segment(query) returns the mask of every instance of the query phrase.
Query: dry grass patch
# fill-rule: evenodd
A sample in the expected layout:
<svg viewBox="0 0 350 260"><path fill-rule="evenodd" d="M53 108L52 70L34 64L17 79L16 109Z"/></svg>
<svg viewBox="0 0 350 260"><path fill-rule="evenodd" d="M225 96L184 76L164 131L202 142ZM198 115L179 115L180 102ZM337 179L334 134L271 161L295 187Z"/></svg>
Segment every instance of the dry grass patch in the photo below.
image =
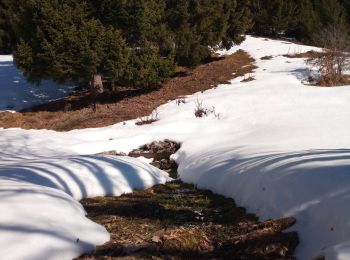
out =
<svg viewBox="0 0 350 260"><path fill-rule="evenodd" d="M248 75L244 75L244 79L240 81L243 83L246 83L252 81L256 80L255 79L255 77L253 75L249 74Z"/></svg>
<svg viewBox="0 0 350 260"><path fill-rule="evenodd" d="M264 56L259 59L263 60L270 60L274 57L270 55L268 56Z"/></svg>
<svg viewBox="0 0 350 260"><path fill-rule="evenodd" d="M291 58L306 58L308 59L316 57L319 55L319 52L313 51L309 51L301 53L287 54L283 55L284 57Z"/></svg>
<svg viewBox="0 0 350 260"><path fill-rule="evenodd" d="M130 88L116 88L112 91L107 91L100 98L96 113L93 113L89 104L90 103L88 93L83 93L78 95L74 95L26 110L16 114L6 113L0 113L0 126L5 128L18 127L26 129L49 129L63 131L93 127L101 127L132 119L143 117L151 114L156 108L170 100L174 100L181 96L189 95L212 88L235 77L239 77L251 72L255 69L254 60L246 52L239 50L235 54L221 58L213 58L213 61L204 64L192 70L183 68L179 68L176 75L167 83L162 88L155 90L141 90Z"/></svg>
<svg viewBox="0 0 350 260"><path fill-rule="evenodd" d="M111 241L102 246L98 247L94 254L81 257L81 259L229 259L294 259L293 252L298 243L297 233L291 232L281 232L295 223L294 218L267 221L262 223L252 214L247 214L243 208L236 206L234 201L204 190L198 190L193 186L177 181L162 185L158 185L145 191L139 191L119 197L96 198L83 200L82 203L93 221L105 226L111 235Z"/></svg>

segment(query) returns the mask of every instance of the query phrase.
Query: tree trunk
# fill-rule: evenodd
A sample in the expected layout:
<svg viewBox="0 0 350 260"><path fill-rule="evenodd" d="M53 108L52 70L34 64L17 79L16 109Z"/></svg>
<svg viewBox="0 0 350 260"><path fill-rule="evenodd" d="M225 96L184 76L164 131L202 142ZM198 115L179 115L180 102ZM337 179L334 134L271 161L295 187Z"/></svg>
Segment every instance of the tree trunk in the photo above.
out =
<svg viewBox="0 0 350 260"><path fill-rule="evenodd" d="M103 93L104 91L103 83L102 80L102 76L99 74L93 74L90 81L90 92L92 108L95 113L96 111L96 107L97 99L98 95Z"/></svg>

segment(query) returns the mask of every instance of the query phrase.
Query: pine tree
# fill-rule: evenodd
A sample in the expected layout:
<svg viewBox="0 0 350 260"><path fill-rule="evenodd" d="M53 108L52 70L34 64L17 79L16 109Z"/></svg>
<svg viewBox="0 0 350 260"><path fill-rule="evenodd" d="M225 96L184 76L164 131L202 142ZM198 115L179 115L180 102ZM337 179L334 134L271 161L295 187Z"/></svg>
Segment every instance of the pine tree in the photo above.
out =
<svg viewBox="0 0 350 260"><path fill-rule="evenodd" d="M15 7L19 4L18 0L0 0L0 53L7 54L11 53L14 48L17 41L17 36L15 26L16 16L16 12Z"/></svg>
<svg viewBox="0 0 350 260"><path fill-rule="evenodd" d="M349 24L350 20L350 0L340 0L340 5L341 3L344 8L347 14L348 22Z"/></svg>
<svg viewBox="0 0 350 260"><path fill-rule="evenodd" d="M349 0L344 0L340 1L336 0L253 0L251 8L254 14L254 20L255 24L253 30L254 34L263 35L276 36L281 33L283 33L289 36L310 44L319 44L317 36L322 29L334 26L340 27L346 32L348 25L346 11L343 6L350 8Z"/></svg>
<svg viewBox="0 0 350 260"><path fill-rule="evenodd" d="M319 36L321 31L325 29L337 27L339 31L343 31L347 36L348 32L348 27L346 11L341 3L337 0L317 0L319 1L314 0L313 9L314 9L313 16L313 20L309 19L300 21L307 21L309 22L307 29L308 29L305 34L307 39L309 43L323 47L323 43Z"/></svg>
<svg viewBox="0 0 350 260"><path fill-rule="evenodd" d="M84 5L74 3L74 1L46 0L44 1L38 0L27 0L23 5L19 17L21 31L20 34L22 39L14 54L14 59L16 64L30 81L39 83L43 79L52 79L61 83L71 81L80 84L87 84L94 74L99 74L114 81L119 81L123 79L127 65L129 61L129 51L125 42L118 31L111 27L105 27L97 20L88 18L86 14L86 9Z"/></svg>
<svg viewBox="0 0 350 260"><path fill-rule="evenodd" d="M239 0L235 3L231 1L227 1L226 5L223 6L223 10L229 9L228 18L227 22L226 31L222 42L224 47L228 49L232 47L233 44L237 44L241 43L244 39L243 34L252 28L254 24L253 17L250 7L251 2L246 0Z"/></svg>
<svg viewBox="0 0 350 260"><path fill-rule="evenodd" d="M155 87L169 78L175 71L175 64L193 67L199 64L211 56L212 47L220 45L228 48L244 39L242 35L253 25L248 0L132 0L87 0L82 3L72 0L25 0L20 2L19 20L16 27L20 29L18 34L22 40L18 45L14 54L16 64L24 73L30 81L39 82L43 79L53 79L59 82L71 81L80 85L87 83L93 74L101 74L103 78L120 85L131 85L141 87Z"/></svg>
<svg viewBox="0 0 350 260"><path fill-rule="evenodd" d="M255 23L253 31L261 35L272 36L276 36L279 34L285 33L293 25L296 13L297 13L297 7L294 0L253 0L252 5L252 10L255 15L254 19Z"/></svg>
<svg viewBox="0 0 350 260"><path fill-rule="evenodd" d="M308 0L297 0L296 3L297 13L294 18L293 22L289 28L286 32L287 36L295 38L300 41L311 44L313 43L313 36L320 26L320 19L319 15L315 9L312 1Z"/></svg>
<svg viewBox="0 0 350 260"><path fill-rule="evenodd" d="M156 87L161 83L168 79L175 71L175 63L172 44L172 34L168 29L164 20L166 8L164 0L148 0L140 1L136 0L122 1L103 0L99 1L91 1L89 5L91 15L99 19L104 25L108 24L121 31L129 46L132 53L129 66L127 68L127 84L143 87Z"/></svg>
<svg viewBox="0 0 350 260"><path fill-rule="evenodd" d="M131 57L129 66L128 73L129 84L145 88L157 88L173 74L175 70L174 57L170 56L166 58L159 58L159 50L157 46L145 40L140 43L142 47L134 50Z"/></svg>
<svg viewBox="0 0 350 260"><path fill-rule="evenodd" d="M175 42L176 60L179 64L187 66L195 66L202 62L210 56L211 52L210 48L222 43L224 47L229 47L234 43L239 43L244 39L240 36L251 27L252 23L250 13L245 1L226 0L222 1L194 0L167 0L167 18L168 24L175 37L174 44Z"/></svg>
<svg viewBox="0 0 350 260"><path fill-rule="evenodd" d="M322 27L337 26L347 26L346 23L347 19L346 12L344 8L338 0L321 0L319 1L315 1L315 10L316 10L318 14L320 19L320 23Z"/></svg>

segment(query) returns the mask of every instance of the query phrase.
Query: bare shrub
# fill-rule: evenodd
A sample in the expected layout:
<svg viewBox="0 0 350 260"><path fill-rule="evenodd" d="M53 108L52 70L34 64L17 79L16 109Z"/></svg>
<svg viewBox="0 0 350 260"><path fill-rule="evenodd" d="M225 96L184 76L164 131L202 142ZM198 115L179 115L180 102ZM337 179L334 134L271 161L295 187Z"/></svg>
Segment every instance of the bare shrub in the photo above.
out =
<svg viewBox="0 0 350 260"><path fill-rule="evenodd" d="M159 114L157 110L156 110L152 112L151 115L139 118L138 117L138 121L135 124L139 126L144 125L151 124L159 120Z"/></svg>
<svg viewBox="0 0 350 260"><path fill-rule="evenodd" d="M311 65L317 68L317 69L320 74L319 85L333 86L345 83L344 71L349 68L349 48L348 33L344 30L334 27L329 27L320 32L317 38L319 42L323 47L323 51L319 53L315 53L314 56L309 58L307 62Z"/></svg>
<svg viewBox="0 0 350 260"><path fill-rule="evenodd" d="M194 113L197 118L201 118L208 115L207 111L208 110L203 107L203 101L199 101L199 100L198 98L195 104L195 113Z"/></svg>
<svg viewBox="0 0 350 260"><path fill-rule="evenodd" d="M253 75L249 74L248 75L244 75L243 81L242 79L241 81L242 83L251 82L249 81L254 81L255 79Z"/></svg>
<svg viewBox="0 0 350 260"><path fill-rule="evenodd" d="M218 113L216 113L216 109L213 105L210 109L204 107L203 105L203 101L199 101L199 99L198 98L195 104L195 113L194 113L197 118L200 118L211 115L214 115L215 118L220 119L220 114Z"/></svg>
<svg viewBox="0 0 350 260"><path fill-rule="evenodd" d="M179 107L181 104L185 104L186 102L186 101L185 97L179 97L176 101L176 103Z"/></svg>

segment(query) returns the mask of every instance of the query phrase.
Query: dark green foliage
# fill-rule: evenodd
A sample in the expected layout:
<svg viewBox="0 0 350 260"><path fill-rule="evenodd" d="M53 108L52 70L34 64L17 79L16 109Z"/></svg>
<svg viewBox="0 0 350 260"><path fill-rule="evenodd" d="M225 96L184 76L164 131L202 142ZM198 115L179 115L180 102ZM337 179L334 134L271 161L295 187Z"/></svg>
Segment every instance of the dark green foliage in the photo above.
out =
<svg viewBox="0 0 350 260"><path fill-rule="evenodd" d="M294 21L297 9L296 1L292 0L253 0L252 5L252 9L255 16L255 24L253 30L257 33L263 35L272 36L276 36L290 28L291 24L296 21Z"/></svg>
<svg viewBox="0 0 350 260"><path fill-rule="evenodd" d="M350 11L350 3L346 0L339 1L337 0L253 0L251 7L253 11L255 24L253 30L253 32L260 35L271 36L285 35L312 44L319 44L317 36L323 28L334 26L345 28L348 27L346 10L344 6Z"/></svg>
<svg viewBox="0 0 350 260"><path fill-rule="evenodd" d="M88 82L93 74L100 73L105 77L112 79L114 81L122 80L124 76L129 57L129 51L119 32L112 27L104 27L100 21L86 18L85 6L67 1L65 4L58 0L26 0L20 15L21 40L14 55L16 65L23 71L25 76L31 81L39 83L43 79L52 79L58 82L72 81L79 84Z"/></svg>
<svg viewBox="0 0 350 260"><path fill-rule="evenodd" d="M156 87L170 77L175 71L175 63L172 46L172 34L167 30L167 26L164 20L165 14L165 2L161 0L150 0L140 1L136 0L122 1L103 0L101 1L90 1L89 9L92 16L98 18L103 24L112 26L119 29L130 47L131 51L131 56L125 79L122 83L142 87Z"/></svg>
<svg viewBox="0 0 350 260"><path fill-rule="evenodd" d="M314 8L312 1L308 0L300 0L296 3L297 5L297 12L294 18L293 25L289 27L286 31L287 36L295 37L296 39L301 40L307 43L313 43L313 39L314 35L319 29L320 25L320 21L318 13Z"/></svg>
<svg viewBox="0 0 350 260"><path fill-rule="evenodd" d="M121 0L117 1L113 0L89 0L89 9L92 16L100 20L104 24L108 24L118 28L122 31L123 35L127 40L129 44L137 45L138 42L145 39L155 42L159 41L161 37L161 33L164 28L160 28L163 24L163 19L165 15L165 4L163 0L145 0L141 1L137 0Z"/></svg>
<svg viewBox="0 0 350 260"><path fill-rule="evenodd" d="M21 39L14 53L15 62L30 81L39 82L43 79L53 79L59 82L71 81L81 85L86 84L93 74L101 74L103 78L119 85L131 85L141 87L156 87L174 74L176 65L196 66L211 56L212 48L220 44L227 48L243 40L243 35L252 25L251 15L248 7L249 1L243 0L89 0L79 3L73 0L24 0L19 3L18 20L12 28L19 28L19 35Z"/></svg>
<svg viewBox="0 0 350 260"><path fill-rule="evenodd" d="M350 20L350 0L340 0L340 2L343 6L347 14L348 22L349 24Z"/></svg>
<svg viewBox="0 0 350 260"><path fill-rule="evenodd" d="M252 32L261 35L275 36L282 35L290 36L309 43L319 44L317 34L325 27L336 26L347 31L350 8L350 0L142 0L88 0L84 1L66 0L0 0L0 52L10 52L15 49L14 57L17 65L32 82L39 82L43 79L53 79L59 82L71 81L80 85L87 84L93 74L101 74L105 80L122 86L127 85L142 87L156 87L174 74L176 65L192 67L201 63L211 56L212 48L218 46L229 48L235 43L240 43L244 38L244 33L253 27Z"/></svg>
<svg viewBox="0 0 350 260"><path fill-rule="evenodd" d="M169 27L175 38L175 42L176 59L179 64L187 66L193 66L197 65L209 57L211 52L208 46L215 46L222 43L224 47L229 47L234 43L239 43L244 39L240 36L250 28L252 24L251 17L249 10L246 5L247 1L239 1L240 5L237 4L237 1L227 0L222 1L194 0L167 0L167 19Z"/></svg>
<svg viewBox="0 0 350 260"><path fill-rule="evenodd" d="M130 84L137 86L148 87L157 87L163 82L169 78L174 73L175 69L174 59L171 55L168 57L160 58L158 46L146 41L140 42L141 47L135 49L130 60L129 69L129 75L128 79Z"/></svg>
<svg viewBox="0 0 350 260"><path fill-rule="evenodd" d="M320 0L318 1L314 1L314 6L317 13L318 13L320 22L323 27L333 26L334 25L341 26L345 24L346 22L346 12L344 8L338 0Z"/></svg>
<svg viewBox="0 0 350 260"><path fill-rule="evenodd" d="M299 35L295 35L306 42L314 44L321 46L322 44L319 40L319 35L322 30L326 28L335 27L339 28L340 30L347 31L348 24L347 23L347 15L345 10L340 1L336 0L318 0L310 1L314 4L307 3L305 1L301 1L300 10L300 14L298 17Z"/></svg>
<svg viewBox="0 0 350 260"><path fill-rule="evenodd" d="M16 12L15 8L16 8L18 4L18 0L0 0L0 53L5 54L11 53L17 41L17 37L16 30L14 26L14 24L17 18L16 16Z"/></svg>

